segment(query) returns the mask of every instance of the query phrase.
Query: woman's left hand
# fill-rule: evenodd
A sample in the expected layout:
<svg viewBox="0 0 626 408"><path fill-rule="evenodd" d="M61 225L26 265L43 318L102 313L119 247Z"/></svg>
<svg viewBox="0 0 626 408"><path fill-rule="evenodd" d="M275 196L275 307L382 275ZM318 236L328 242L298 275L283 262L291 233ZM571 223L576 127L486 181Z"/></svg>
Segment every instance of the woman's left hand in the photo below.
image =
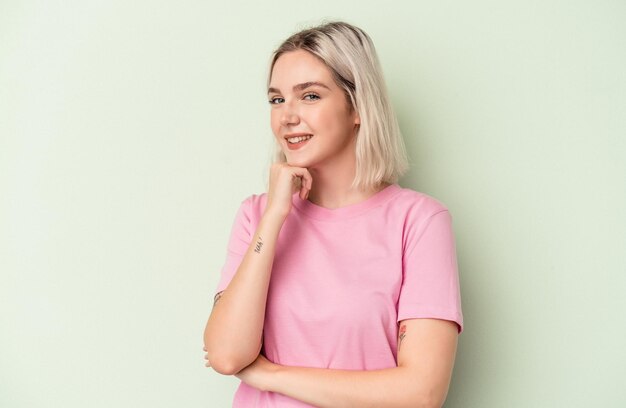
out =
<svg viewBox="0 0 626 408"><path fill-rule="evenodd" d="M205 366L207 367L211 367L210 362L208 358L208 355L206 347L204 345L203 349L204 353L205 351L204 358L206 361Z"/></svg>

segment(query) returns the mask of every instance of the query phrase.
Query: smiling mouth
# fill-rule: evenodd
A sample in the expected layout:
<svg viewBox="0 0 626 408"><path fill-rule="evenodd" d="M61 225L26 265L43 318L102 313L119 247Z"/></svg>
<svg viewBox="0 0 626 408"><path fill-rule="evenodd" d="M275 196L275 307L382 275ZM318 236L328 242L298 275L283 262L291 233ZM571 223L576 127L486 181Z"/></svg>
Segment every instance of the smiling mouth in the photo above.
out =
<svg viewBox="0 0 626 408"><path fill-rule="evenodd" d="M302 142L308 140L314 136L310 135L307 135L305 136L298 136L286 139L289 144L297 144Z"/></svg>
<svg viewBox="0 0 626 408"><path fill-rule="evenodd" d="M287 148L292 151L298 150L304 147L313 136L314 135L307 135L305 136L299 136L287 139Z"/></svg>

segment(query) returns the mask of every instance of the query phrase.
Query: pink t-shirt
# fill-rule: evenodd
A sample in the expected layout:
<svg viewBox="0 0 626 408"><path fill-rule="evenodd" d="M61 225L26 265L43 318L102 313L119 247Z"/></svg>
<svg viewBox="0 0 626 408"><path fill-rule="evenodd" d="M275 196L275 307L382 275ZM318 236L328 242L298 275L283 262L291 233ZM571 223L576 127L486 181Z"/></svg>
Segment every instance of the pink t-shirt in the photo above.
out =
<svg viewBox="0 0 626 408"><path fill-rule="evenodd" d="M463 330L460 289L451 214L442 203L423 193L392 184L364 201L336 209L325 208L299 198L298 193L293 194L293 208L283 225L278 238L268 294L263 338L265 355L269 360L282 365L338 369L371 370L396 367L398 321L413 318L438 318L457 322L459 333ZM226 259L216 293L227 288L250 244L266 204L267 193L246 198L238 210L231 232ZM235 395L233 407L311 407L304 403L280 394L260 391L242 382Z"/></svg>

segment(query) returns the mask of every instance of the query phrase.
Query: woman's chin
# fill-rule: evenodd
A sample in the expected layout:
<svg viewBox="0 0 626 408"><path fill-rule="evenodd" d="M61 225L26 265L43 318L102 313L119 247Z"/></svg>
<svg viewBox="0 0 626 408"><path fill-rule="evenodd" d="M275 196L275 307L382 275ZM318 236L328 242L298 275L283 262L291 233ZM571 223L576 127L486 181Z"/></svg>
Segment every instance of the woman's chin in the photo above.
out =
<svg viewBox="0 0 626 408"><path fill-rule="evenodd" d="M289 166L298 167L306 167L307 163L305 160L295 158L288 155L286 155L286 161Z"/></svg>

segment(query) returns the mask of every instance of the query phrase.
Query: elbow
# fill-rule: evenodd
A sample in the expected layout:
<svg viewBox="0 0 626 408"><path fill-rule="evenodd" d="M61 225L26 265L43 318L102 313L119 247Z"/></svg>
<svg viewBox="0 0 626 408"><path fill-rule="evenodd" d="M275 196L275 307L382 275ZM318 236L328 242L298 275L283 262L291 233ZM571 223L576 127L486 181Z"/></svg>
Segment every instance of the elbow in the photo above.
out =
<svg viewBox="0 0 626 408"><path fill-rule="evenodd" d="M433 398L425 400L422 406L425 408L442 408L444 405L445 401L445 397L440 397L442 398Z"/></svg>
<svg viewBox="0 0 626 408"><path fill-rule="evenodd" d="M422 392L418 394L414 394L411 402L410 406L414 407L423 408L442 408L445 401L445 395L439 395L439 393L432 391L434 392Z"/></svg>
<svg viewBox="0 0 626 408"><path fill-rule="evenodd" d="M205 347L207 351L207 355L209 364L213 370L222 375L234 375L255 361L258 355L245 355L223 347L218 348L212 347L209 342L205 342Z"/></svg>
<svg viewBox="0 0 626 408"><path fill-rule="evenodd" d="M225 375L235 375L240 371L248 365L246 364L242 364L234 359L232 358L217 358L211 359L211 356L209 354L209 361L211 366L213 370L220 374Z"/></svg>
<svg viewBox="0 0 626 408"><path fill-rule="evenodd" d="M211 331L207 325L204 335L204 342L209 364L215 371L223 375L234 375L255 361L261 349L260 345L256 350L249 348L244 350L228 341L215 336Z"/></svg>
<svg viewBox="0 0 626 408"><path fill-rule="evenodd" d="M424 398L419 398L421 399L414 399L412 404L411 402L410 407L425 408L442 408L443 404L443 402L439 400L428 399Z"/></svg>
<svg viewBox="0 0 626 408"><path fill-rule="evenodd" d="M253 362L256 356L252 359L251 359L239 354L235 354L223 348L219 349L210 346L210 343L205 342L205 347L207 351L207 356L209 364L213 370L223 375L234 375Z"/></svg>
<svg viewBox="0 0 626 408"><path fill-rule="evenodd" d="M425 408L442 408L444 402L427 400L428 401L424 401L421 405L418 406Z"/></svg>

